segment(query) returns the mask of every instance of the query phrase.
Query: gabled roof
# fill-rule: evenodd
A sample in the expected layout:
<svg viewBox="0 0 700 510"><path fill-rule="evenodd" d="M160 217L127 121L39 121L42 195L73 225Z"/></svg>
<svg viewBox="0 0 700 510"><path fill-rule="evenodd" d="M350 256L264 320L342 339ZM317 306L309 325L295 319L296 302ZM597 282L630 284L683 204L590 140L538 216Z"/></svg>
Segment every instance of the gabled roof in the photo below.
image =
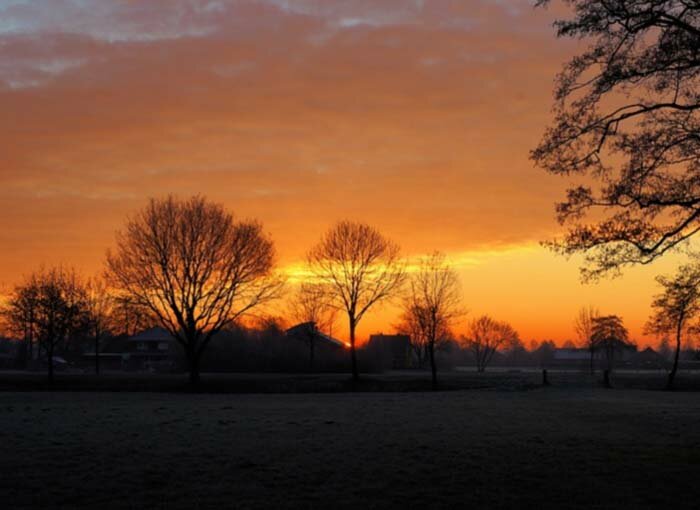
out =
<svg viewBox="0 0 700 510"><path fill-rule="evenodd" d="M345 347L345 344L341 341L323 333L317 329L314 322L307 322L298 324L286 330L287 336L303 340L307 340L309 335L314 334L316 335L316 339L338 347Z"/></svg>
<svg viewBox="0 0 700 510"><path fill-rule="evenodd" d="M160 342L167 341L173 341L174 339L168 331L163 328L159 327L154 327L143 331L129 338L129 341L138 341L143 342L152 341L150 342L156 341Z"/></svg>

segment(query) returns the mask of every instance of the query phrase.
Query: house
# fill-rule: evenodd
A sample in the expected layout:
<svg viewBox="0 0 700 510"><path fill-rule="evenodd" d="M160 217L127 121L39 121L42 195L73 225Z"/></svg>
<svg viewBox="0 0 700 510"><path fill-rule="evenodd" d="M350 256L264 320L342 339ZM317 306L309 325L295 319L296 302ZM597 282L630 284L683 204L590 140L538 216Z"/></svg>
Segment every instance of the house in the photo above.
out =
<svg viewBox="0 0 700 510"><path fill-rule="evenodd" d="M155 327L143 331L131 337L119 336L107 340L100 350L99 356L101 369L108 370L125 370L138 371L142 370L165 371L170 371L177 368L181 352L180 346L168 331L159 327ZM81 364L86 367L94 364L95 355L94 350L90 352L85 352L82 356Z"/></svg>
<svg viewBox="0 0 700 510"><path fill-rule="evenodd" d="M164 328L155 327L143 331L129 338L126 342L125 350L122 354L124 368L128 370L148 370L165 371L174 370L177 366L181 351L180 346L174 337Z"/></svg>
<svg viewBox="0 0 700 510"><path fill-rule="evenodd" d="M337 349L345 348L345 343L326 334L318 330L314 322L304 322L296 325L286 330L287 337L296 339L303 342L308 343L310 338L314 338L316 343L315 347Z"/></svg>
<svg viewBox="0 0 700 510"><path fill-rule="evenodd" d="M371 335L364 349L369 355L379 362L380 366L385 369L404 369L411 368L411 349L410 336L401 334L388 335L380 333Z"/></svg>
<svg viewBox="0 0 700 510"><path fill-rule="evenodd" d="M668 361L660 354L650 347L636 353L626 362L626 366L639 369L663 369L667 367Z"/></svg>
<svg viewBox="0 0 700 510"><path fill-rule="evenodd" d="M551 360L546 364L552 368L567 368L586 369L590 367L591 361L591 351L587 348L555 348ZM636 345L618 341L610 347L614 355L616 364L620 363L629 364L630 360L637 354L637 349ZM606 353L605 348L601 346L594 351L593 356L594 367L599 368L607 364Z"/></svg>

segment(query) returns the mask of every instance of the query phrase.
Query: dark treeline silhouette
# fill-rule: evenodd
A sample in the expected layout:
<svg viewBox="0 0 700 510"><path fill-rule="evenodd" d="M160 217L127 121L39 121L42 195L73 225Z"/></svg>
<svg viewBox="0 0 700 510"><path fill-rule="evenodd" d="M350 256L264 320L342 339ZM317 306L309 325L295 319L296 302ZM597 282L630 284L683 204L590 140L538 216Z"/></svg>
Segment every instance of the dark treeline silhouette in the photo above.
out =
<svg viewBox="0 0 700 510"><path fill-rule="evenodd" d="M438 371L471 365L479 373L491 366L548 368L563 364L553 341L525 346L512 325L485 315L465 322L466 334L458 337L452 329L460 327L464 311L458 274L442 253L435 252L410 265L399 256L399 247L368 225L344 221L333 226L307 256L308 279L291 289L276 272L274 244L257 221L237 220L221 206L198 196L183 200L171 196L152 201L129 220L117 236L116 249L108 254L106 272L101 276L82 279L73 268L40 269L17 284L1 314L11 334L22 341L6 344L2 367L45 368L49 379L70 364L98 374L104 370L176 370L188 372L192 388L198 385L201 372L351 372L355 383L361 374L391 370L429 370L432 389L438 389ZM684 353L681 339L691 334L697 310L697 279L692 268L686 268L675 279L659 278L665 292L653 303L657 312L649 327L662 336L675 332L675 350L669 346L670 387ZM592 308L582 310L574 323L580 345L590 356L589 369L601 368L608 387L613 369L621 362L621 353L632 349L622 320L614 315L603 316ZM403 306L395 334L356 338L356 327L372 308L393 300ZM261 320L266 304L283 297L287 298L285 318ZM349 347L332 336L338 316L348 318Z"/></svg>

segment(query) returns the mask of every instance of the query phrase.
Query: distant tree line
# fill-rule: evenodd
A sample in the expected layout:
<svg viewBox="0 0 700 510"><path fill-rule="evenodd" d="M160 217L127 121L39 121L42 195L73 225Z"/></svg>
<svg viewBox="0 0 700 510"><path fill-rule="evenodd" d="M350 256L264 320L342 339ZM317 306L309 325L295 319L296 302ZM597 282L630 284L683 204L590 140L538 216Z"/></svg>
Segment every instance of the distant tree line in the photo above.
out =
<svg viewBox="0 0 700 510"><path fill-rule="evenodd" d="M358 347L356 327L373 307L393 300L402 306L396 330L409 338L413 367L430 369L433 389L438 389L438 368L471 362L482 373L496 357L498 364L517 359L522 365L544 363L554 344L527 349L511 324L485 315L466 321L459 275L443 253L435 252L409 264L401 255L399 247L371 226L344 220L331 227L308 253L306 260L309 277L292 291L276 268L275 246L258 221L236 219L220 205L197 196L182 200L172 196L151 200L145 208L127 220L125 227L116 234L116 247L108 252L104 274L85 279L68 267L42 268L25 278L14 289L2 315L14 335L23 339L21 357L25 360L44 359L49 380L53 380L56 353L94 351L94 372L100 374L101 351L107 338L120 335L127 336L152 325L165 329L177 342L193 388L199 384L201 370L249 369L266 370L349 370L356 383L362 372L387 368L371 351ZM649 328L664 333L676 327L676 352L680 352L681 336L691 331L691 319L698 315L697 280L694 272L685 269L682 279L660 279L667 292L653 303L659 311ZM627 332L618 316L600 316L593 308L582 311L574 323L582 345L591 351L591 370L594 353L604 351L607 362L606 384L619 346L629 340ZM288 316L294 322L309 325L293 347L284 334L284 320L272 320L257 329L244 327L244 318L264 314L265 305L286 295ZM345 361L325 351L319 360L319 350L341 314L347 318L349 354ZM456 336L453 329L465 323L465 335ZM357 357L360 350L366 359L361 364Z"/></svg>

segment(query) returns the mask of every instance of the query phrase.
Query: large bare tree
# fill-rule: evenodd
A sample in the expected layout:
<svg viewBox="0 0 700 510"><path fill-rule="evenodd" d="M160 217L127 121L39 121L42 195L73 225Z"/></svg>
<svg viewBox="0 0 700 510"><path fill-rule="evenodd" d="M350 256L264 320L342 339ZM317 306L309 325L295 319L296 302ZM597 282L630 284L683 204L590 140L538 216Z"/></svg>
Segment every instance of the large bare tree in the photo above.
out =
<svg viewBox="0 0 700 510"><path fill-rule="evenodd" d="M574 329L581 345L585 347L589 351L590 357L590 373L594 374L594 358L596 347L595 341L593 339L593 330L595 318L601 314L592 306L587 307L582 307L574 319Z"/></svg>
<svg viewBox="0 0 700 510"><path fill-rule="evenodd" d="M200 379L200 359L213 335L259 305L277 296L281 282L274 274L275 252L273 243L257 221L238 221L221 206L198 195L185 200L169 196L163 199L152 199L144 209L128 220L125 229L116 234L116 249L107 256L108 274L111 284L129 298L134 306L146 309L182 346L188 361L191 385L196 386Z"/></svg>
<svg viewBox="0 0 700 510"><path fill-rule="evenodd" d="M48 381L52 384L54 379L55 352L68 341L70 336L82 331L85 321L86 292L83 283L74 270L58 267L49 269L42 269L32 274L22 283L16 286L10 298L8 308L8 319L18 328L29 328L36 337L39 348L46 357ZM27 315L27 310L31 310L31 315Z"/></svg>
<svg viewBox="0 0 700 510"><path fill-rule="evenodd" d="M463 337L462 341L466 348L472 352L478 372L484 372L496 352L503 346L515 343L519 337L517 332L513 329L511 325L505 322L495 320L487 315L484 315L471 321L468 328L467 336Z"/></svg>
<svg viewBox="0 0 700 510"><path fill-rule="evenodd" d="M555 120L531 155L536 163L553 174L581 178L568 191L566 199L557 206L558 220L568 226L568 233L551 245L565 254L583 253L585 262L582 271L584 280L618 273L624 266L650 263L671 249L679 247L700 230L700 48L700 5L697 1L675 0L563 0L571 9L572 15L555 23L559 36L589 41L589 47L571 60L558 77L555 92ZM550 0L539 0L540 5L550 4Z"/></svg>
<svg viewBox="0 0 700 510"><path fill-rule="evenodd" d="M667 389L672 389L677 371L682 340L697 332L698 328L694 321L700 313L700 267L694 264L680 267L675 275L671 277L661 276L657 277L657 281L663 289L661 293L655 296L652 303L653 313L648 322L646 328L648 332L664 335L673 333L675 337L675 347L672 368L668 375Z"/></svg>
<svg viewBox="0 0 700 510"><path fill-rule="evenodd" d="M327 286L337 306L347 313L348 319L353 381L359 381L356 348L356 326L373 306L394 296L402 285L405 275L405 266L400 256L400 251L398 246L369 225L347 221L341 221L332 227L310 251L307 256L308 265L318 282Z"/></svg>
<svg viewBox="0 0 700 510"><path fill-rule="evenodd" d="M335 321L337 309L332 303L329 290L325 285L305 282L300 284L289 303L289 311L292 317L296 322L306 325L305 339L309 348L309 370L314 371L314 364L316 345L322 332L330 332Z"/></svg>
<svg viewBox="0 0 700 510"><path fill-rule="evenodd" d="M433 389L437 389L437 367L435 359L435 349L438 344L447 340L451 334L451 327L456 319L463 313L462 304L461 286L457 272L451 267L442 253L436 252L420 260L415 271L410 274L409 283L409 292L404 303L404 321L413 326L414 331L424 343L430 363Z"/></svg>

